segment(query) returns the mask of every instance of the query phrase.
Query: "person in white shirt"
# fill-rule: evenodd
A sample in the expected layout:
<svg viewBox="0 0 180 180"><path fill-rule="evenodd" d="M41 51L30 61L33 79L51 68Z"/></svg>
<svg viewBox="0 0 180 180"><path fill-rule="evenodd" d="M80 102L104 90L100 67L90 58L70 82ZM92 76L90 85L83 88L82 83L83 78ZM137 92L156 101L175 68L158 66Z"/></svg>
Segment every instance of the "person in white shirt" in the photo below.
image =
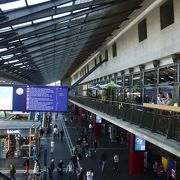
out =
<svg viewBox="0 0 180 180"><path fill-rule="evenodd" d="M50 149L52 151L50 151L52 155L54 151L54 141L52 140L50 144Z"/></svg>
<svg viewBox="0 0 180 180"><path fill-rule="evenodd" d="M92 169L89 169L86 174L87 180L93 180L93 173Z"/></svg>
<svg viewBox="0 0 180 180"><path fill-rule="evenodd" d="M72 177L73 175L73 171L74 169L72 161L69 161L69 162L66 169L66 173L68 173L68 176L69 180L70 180L74 177Z"/></svg>

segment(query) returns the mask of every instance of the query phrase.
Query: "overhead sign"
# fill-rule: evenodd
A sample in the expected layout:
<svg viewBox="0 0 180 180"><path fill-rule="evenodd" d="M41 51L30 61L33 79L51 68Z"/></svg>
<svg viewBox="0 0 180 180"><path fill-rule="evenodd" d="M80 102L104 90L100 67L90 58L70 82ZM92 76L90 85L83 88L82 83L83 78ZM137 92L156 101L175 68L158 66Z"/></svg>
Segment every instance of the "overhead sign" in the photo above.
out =
<svg viewBox="0 0 180 180"><path fill-rule="evenodd" d="M30 111L40 111L63 112L67 112L68 102L68 89L67 87L59 86L39 86L19 85L14 85L12 86L0 86L0 110L19 111L25 112Z"/></svg>
<svg viewBox="0 0 180 180"><path fill-rule="evenodd" d="M18 0L0 0L0 4L11 3L9 2L20 1Z"/></svg>
<svg viewBox="0 0 180 180"><path fill-rule="evenodd" d="M7 134L12 135L16 134L20 134L20 130L7 130Z"/></svg>

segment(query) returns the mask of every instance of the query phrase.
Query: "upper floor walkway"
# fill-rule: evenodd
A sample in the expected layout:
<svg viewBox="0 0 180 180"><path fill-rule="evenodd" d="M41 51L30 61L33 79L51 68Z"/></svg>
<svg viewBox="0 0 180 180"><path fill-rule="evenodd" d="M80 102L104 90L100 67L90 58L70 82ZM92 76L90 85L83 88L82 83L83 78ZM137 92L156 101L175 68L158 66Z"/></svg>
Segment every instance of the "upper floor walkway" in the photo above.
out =
<svg viewBox="0 0 180 180"><path fill-rule="evenodd" d="M132 104L120 102L110 101L103 101L99 99L87 97L77 96L69 96L69 101L74 104L87 110L88 111L100 116L104 119L128 131L140 136L146 140L175 155L180 157L180 116L179 111L180 113L180 108L178 107L175 108L173 107L166 110L166 106L158 107L150 107L146 104L142 105ZM164 109L161 108L164 107Z"/></svg>

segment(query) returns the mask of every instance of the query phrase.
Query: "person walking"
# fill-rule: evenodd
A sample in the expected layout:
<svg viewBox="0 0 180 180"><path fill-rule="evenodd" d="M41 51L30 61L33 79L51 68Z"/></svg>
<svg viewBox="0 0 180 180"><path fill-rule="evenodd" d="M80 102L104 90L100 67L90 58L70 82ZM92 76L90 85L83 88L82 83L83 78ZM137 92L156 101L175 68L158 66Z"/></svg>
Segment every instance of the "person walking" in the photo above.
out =
<svg viewBox="0 0 180 180"><path fill-rule="evenodd" d="M75 175L76 172L78 160L77 156L74 154L71 158L73 165L73 172Z"/></svg>
<svg viewBox="0 0 180 180"><path fill-rule="evenodd" d="M103 173L104 171L104 169L107 158L107 155L105 151L101 154L101 169Z"/></svg>
<svg viewBox="0 0 180 180"><path fill-rule="evenodd" d="M10 178L14 180L15 180L15 176L16 170L14 165L12 164L10 164L10 173L9 171L10 175Z"/></svg>
<svg viewBox="0 0 180 180"><path fill-rule="evenodd" d="M50 150L52 156L54 152L54 141L52 140L50 144Z"/></svg>
<svg viewBox="0 0 180 180"><path fill-rule="evenodd" d="M94 149L95 154L96 153L97 147L98 144L96 138L93 143Z"/></svg>
<svg viewBox="0 0 180 180"><path fill-rule="evenodd" d="M58 174L63 175L64 171L63 170L64 163L61 159L58 164L57 169Z"/></svg>
<svg viewBox="0 0 180 180"><path fill-rule="evenodd" d="M54 160L55 159L52 159L50 165L48 169L49 171L49 178L52 179L54 177L52 177L54 169L55 169Z"/></svg>
<svg viewBox="0 0 180 180"><path fill-rule="evenodd" d="M35 180L37 180L40 175L41 167L40 169L40 164L37 159L36 161L35 159L35 162L33 172Z"/></svg>
<svg viewBox="0 0 180 180"><path fill-rule="evenodd" d="M117 154L115 154L113 160L114 166L114 170L118 171L119 170L118 167L119 159L119 155Z"/></svg>
<svg viewBox="0 0 180 180"><path fill-rule="evenodd" d="M77 174L78 180L84 180L85 179L85 175L84 171L82 167L80 167L80 170Z"/></svg>
<svg viewBox="0 0 180 180"><path fill-rule="evenodd" d="M68 166L67 164L66 172L68 175L68 179L71 180L73 175L73 165L72 161L69 161Z"/></svg>
<svg viewBox="0 0 180 180"><path fill-rule="evenodd" d="M92 169L89 169L86 174L87 180L93 180L93 176L94 176Z"/></svg>
<svg viewBox="0 0 180 180"><path fill-rule="evenodd" d="M63 140L64 132L62 128L60 131L61 139L62 142Z"/></svg>
<svg viewBox="0 0 180 180"><path fill-rule="evenodd" d="M30 163L29 158L27 158L24 163L25 173L25 174L29 175Z"/></svg>
<svg viewBox="0 0 180 180"><path fill-rule="evenodd" d="M34 162L37 158L37 154L36 145L34 145L32 149L32 156Z"/></svg>

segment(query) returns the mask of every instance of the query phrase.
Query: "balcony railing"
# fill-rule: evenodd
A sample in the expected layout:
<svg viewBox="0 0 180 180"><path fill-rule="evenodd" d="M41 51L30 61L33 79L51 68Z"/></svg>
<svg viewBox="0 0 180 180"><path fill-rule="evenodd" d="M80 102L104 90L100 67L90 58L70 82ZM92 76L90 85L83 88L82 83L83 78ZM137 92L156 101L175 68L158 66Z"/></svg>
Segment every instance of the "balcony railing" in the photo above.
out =
<svg viewBox="0 0 180 180"><path fill-rule="evenodd" d="M2 173L0 171L0 179L3 180L10 180L12 179Z"/></svg>
<svg viewBox="0 0 180 180"><path fill-rule="evenodd" d="M167 137L169 139L174 139L178 141L180 141L180 113L175 111L169 110L165 110L154 108L152 108L146 107L142 105L132 104L114 101L104 101L99 99L80 96L70 96L69 98L74 101L83 105L104 113L130 123L133 124L137 125L141 128L144 128L149 130L153 133L158 133L162 135Z"/></svg>

